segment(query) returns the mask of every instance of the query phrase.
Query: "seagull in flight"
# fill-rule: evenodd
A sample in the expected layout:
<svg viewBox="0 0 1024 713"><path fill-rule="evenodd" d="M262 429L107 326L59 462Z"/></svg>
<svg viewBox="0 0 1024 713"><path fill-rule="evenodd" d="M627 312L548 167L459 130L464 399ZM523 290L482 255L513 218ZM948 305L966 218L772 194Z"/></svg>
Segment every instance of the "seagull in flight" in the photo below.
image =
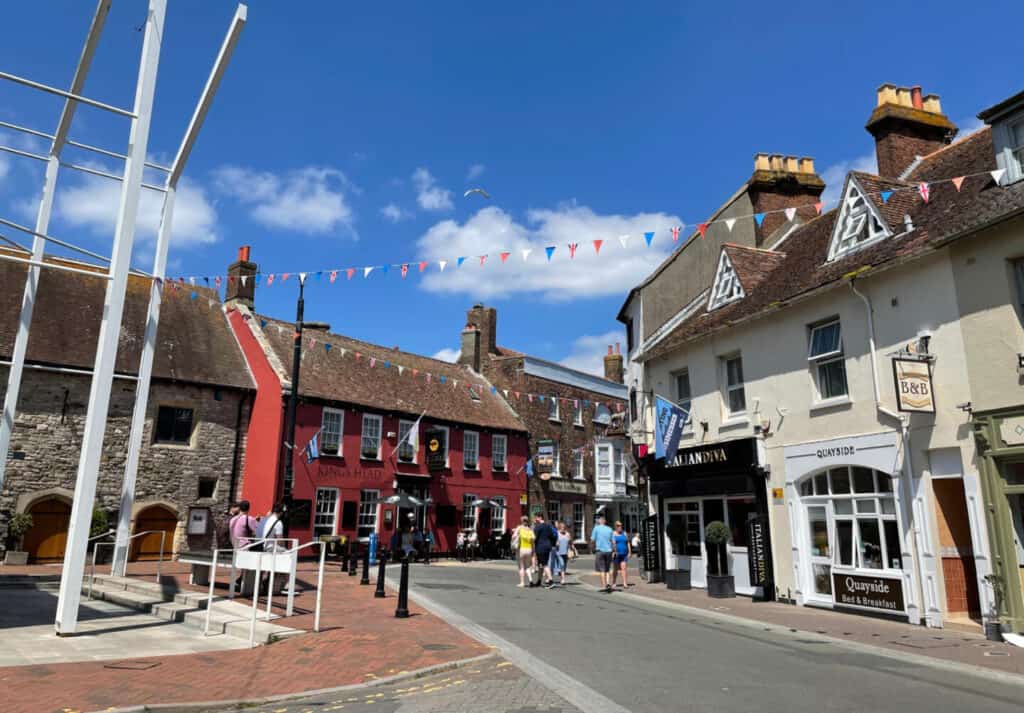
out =
<svg viewBox="0 0 1024 713"><path fill-rule="evenodd" d="M482 188L472 188L465 191L464 198L468 198L472 194L476 193L480 195L485 199L489 199L492 197Z"/></svg>

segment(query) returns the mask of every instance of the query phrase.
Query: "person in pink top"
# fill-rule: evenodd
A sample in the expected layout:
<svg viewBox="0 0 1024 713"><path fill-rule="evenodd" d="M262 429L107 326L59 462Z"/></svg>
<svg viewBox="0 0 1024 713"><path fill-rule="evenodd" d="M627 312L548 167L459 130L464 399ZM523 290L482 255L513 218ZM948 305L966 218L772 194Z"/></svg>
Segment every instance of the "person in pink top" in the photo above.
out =
<svg viewBox="0 0 1024 713"><path fill-rule="evenodd" d="M258 524L257 520L249 515L250 504L247 500L243 500L238 503L238 514L231 518L229 522L229 533L232 546L236 549L244 548L255 538Z"/></svg>

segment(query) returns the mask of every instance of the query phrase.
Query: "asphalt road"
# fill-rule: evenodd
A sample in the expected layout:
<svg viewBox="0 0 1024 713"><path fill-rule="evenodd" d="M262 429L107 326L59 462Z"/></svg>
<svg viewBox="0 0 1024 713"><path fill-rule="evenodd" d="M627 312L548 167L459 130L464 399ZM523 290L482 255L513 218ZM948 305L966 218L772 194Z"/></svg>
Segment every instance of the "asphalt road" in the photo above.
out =
<svg viewBox="0 0 1024 713"><path fill-rule="evenodd" d="M411 588L415 599L499 650L509 660L542 685L587 713L657 712L744 713L829 713L833 712L898 713L1019 713L1024 707L1024 687L939 668L805 634L767 631L762 627L729 622L598 592L581 584L552 590L515 588L516 577L510 565L413 567Z"/></svg>

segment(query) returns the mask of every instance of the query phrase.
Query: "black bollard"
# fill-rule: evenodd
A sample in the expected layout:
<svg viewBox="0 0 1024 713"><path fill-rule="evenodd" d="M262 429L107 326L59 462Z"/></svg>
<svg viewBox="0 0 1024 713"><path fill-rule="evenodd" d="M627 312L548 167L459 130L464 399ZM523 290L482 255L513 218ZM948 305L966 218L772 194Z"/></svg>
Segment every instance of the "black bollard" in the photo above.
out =
<svg viewBox="0 0 1024 713"><path fill-rule="evenodd" d="M377 581L376 583L375 598L386 598L385 587L386 567L387 553L384 552L379 555Z"/></svg>
<svg viewBox="0 0 1024 713"><path fill-rule="evenodd" d="M370 583L369 571L370 563L369 549L367 548L363 554L363 565L362 576L360 582L361 585L369 585Z"/></svg>
<svg viewBox="0 0 1024 713"><path fill-rule="evenodd" d="M409 561L407 556L401 560L401 572L398 599L395 615L396 618L409 618L408 601L409 571Z"/></svg>
<svg viewBox="0 0 1024 713"><path fill-rule="evenodd" d="M358 572L358 555L354 552L350 555L349 560L348 575L351 577L357 576Z"/></svg>
<svg viewBox="0 0 1024 713"><path fill-rule="evenodd" d="M344 549L341 553L341 572L348 572L349 566L350 546L347 542Z"/></svg>

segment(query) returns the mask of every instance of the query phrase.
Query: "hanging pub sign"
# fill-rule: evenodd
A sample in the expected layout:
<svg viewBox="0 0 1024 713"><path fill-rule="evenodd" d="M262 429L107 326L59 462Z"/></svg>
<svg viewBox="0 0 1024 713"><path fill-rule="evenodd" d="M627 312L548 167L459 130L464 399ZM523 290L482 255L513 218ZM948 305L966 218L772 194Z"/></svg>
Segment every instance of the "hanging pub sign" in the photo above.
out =
<svg viewBox="0 0 1024 713"><path fill-rule="evenodd" d="M651 515L643 519L642 526L642 551L643 567L648 573L648 583L654 583L660 582L660 547L661 539L658 529L657 515Z"/></svg>
<svg viewBox="0 0 1024 713"><path fill-rule="evenodd" d="M902 412L914 412L935 413L935 406L932 386L930 362L924 360L893 358L894 380L898 410Z"/></svg>
<svg viewBox="0 0 1024 713"><path fill-rule="evenodd" d="M834 599L836 606L854 607L900 614L905 612L901 579L859 575L832 571Z"/></svg>
<svg viewBox="0 0 1024 713"><path fill-rule="evenodd" d="M447 457L447 432L443 429L433 428L426 431L424 440L426 445L426 454L427 468L429 472L434 473L445 470Z"/></svg>
<svg viewBox="0 0 1024 713"><path fill-rule="evenodd" d="M537 441L537 453L535 459L536 470L541 478L545 480L549 479L554 470L554 456L555 442L551 439L541 439Z"/></svg>
<svg viewBox="0 0 1024 713"><path fill-rule="evenodd" d="M747 522L748 534L748 559L750 583L752 587L762 587L767 595L770 586L769 565L768 554L769 550L767 529L768 525L767 516L762 515L750 518Z"/></svg>

